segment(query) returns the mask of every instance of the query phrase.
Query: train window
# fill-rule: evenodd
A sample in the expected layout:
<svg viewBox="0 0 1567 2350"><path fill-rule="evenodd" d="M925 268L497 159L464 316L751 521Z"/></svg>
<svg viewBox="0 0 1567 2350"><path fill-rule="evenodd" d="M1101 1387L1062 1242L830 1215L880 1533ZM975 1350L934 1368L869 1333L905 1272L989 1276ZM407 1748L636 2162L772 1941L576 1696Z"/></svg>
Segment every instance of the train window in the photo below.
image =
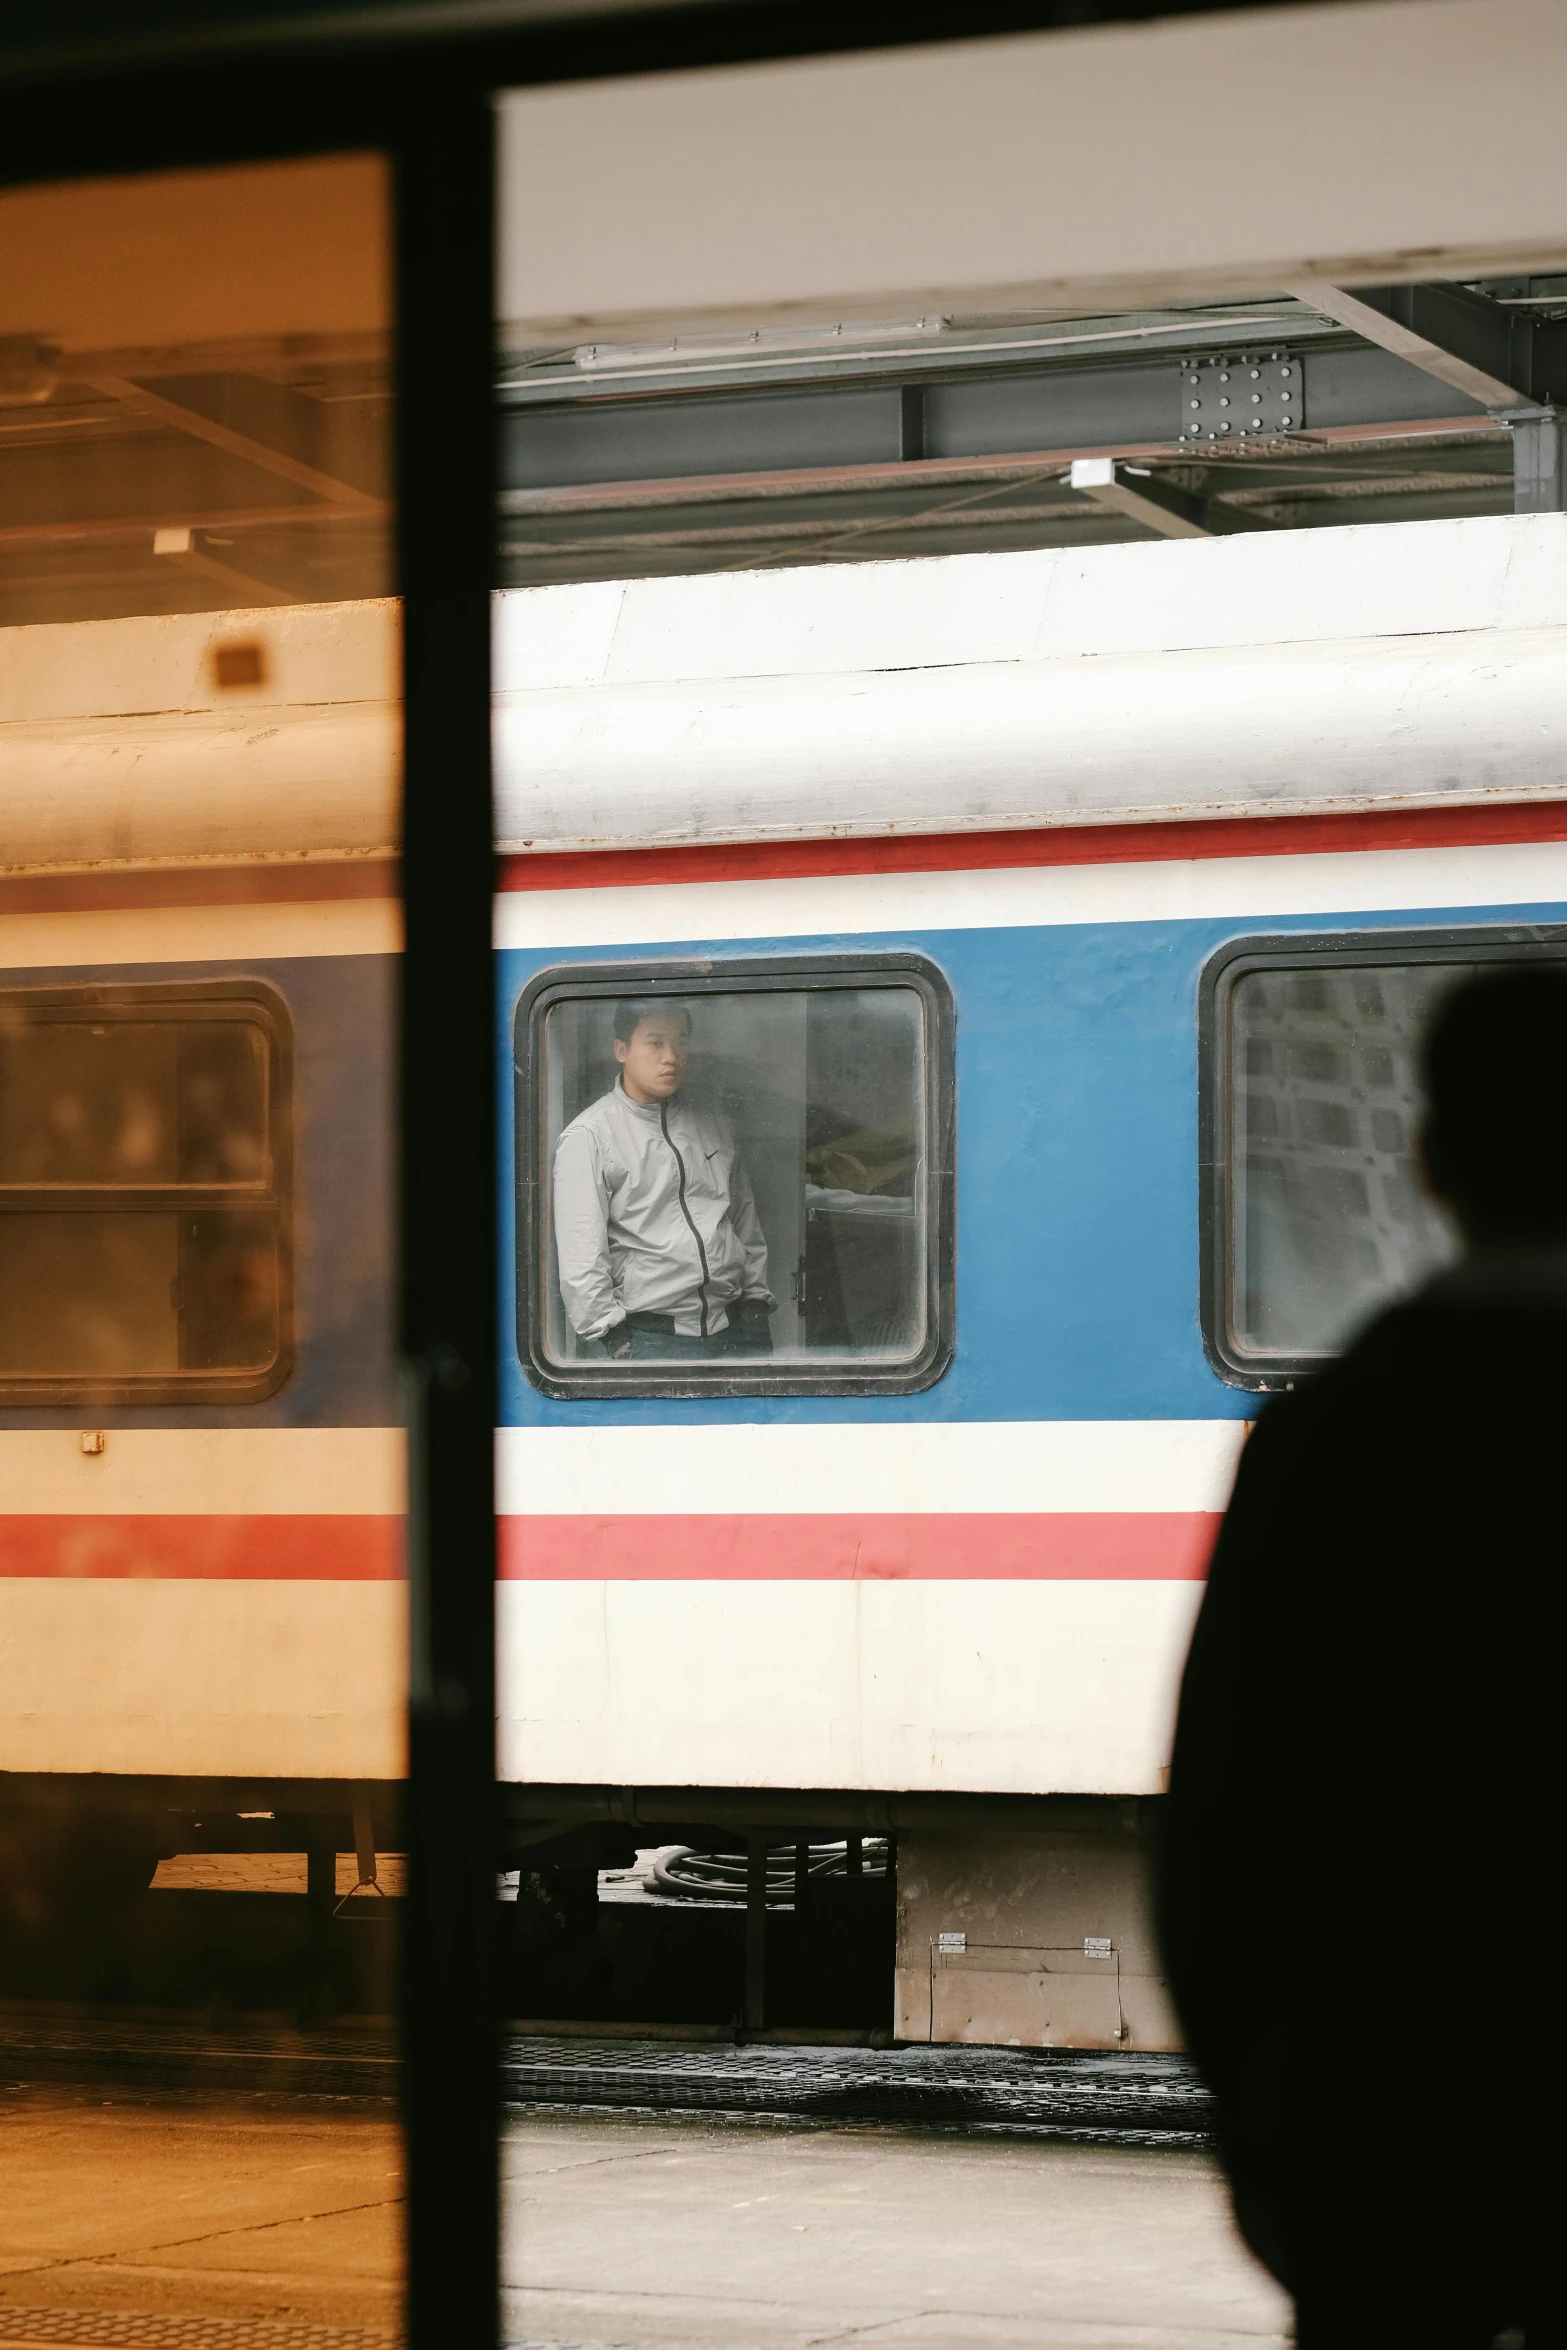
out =
<svg viewBox="0 0 1567 2350"><path fill-rule="evenodd" d="M287 1372L289 1282L286 1204L288 1146L287 1011L271 988L217 982L194 986L15 991L0 997L0 1392L8 1402L243 1399L272 1392Z"/></svg>
<svg viewBox="0 0 1567 2350"><path fill-rule="evenodd" d="M1250 941L1227 947L1208 969L1203 1030L1209 1137L1205 1214L1205 1326L1210 1352L1226 1377L1241 1385L1269 1387L1330 1357L1369 1314L1440 1267L1454 1253L1455 1235L1422 1187L1416 1157L1419 1117L1418 1052L1421 1035L1440 996L1485 963L1541 950L1541 932Z"/></svg>
<svg viewBox="0 0 1567 2350"><path fill-rule="evenodd" d="M550 973L527 990L517 1016L520 1201L519 1328L532 1375L550 1392L626 1393L911 1388L938 1378L950 1352L950 1002L940 975L919 957L869 956L820 966L639 966L610 974Z"/></svg>

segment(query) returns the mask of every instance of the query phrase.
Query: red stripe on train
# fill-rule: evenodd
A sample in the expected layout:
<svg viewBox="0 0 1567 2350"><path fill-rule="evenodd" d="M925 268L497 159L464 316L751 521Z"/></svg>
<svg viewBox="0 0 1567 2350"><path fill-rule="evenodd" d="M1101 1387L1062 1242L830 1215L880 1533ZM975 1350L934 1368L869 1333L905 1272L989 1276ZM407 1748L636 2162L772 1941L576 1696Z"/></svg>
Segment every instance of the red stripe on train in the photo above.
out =
<svg viewBox="0 0 1567 2350"><path fill-rule="evenodd" d="M841 1581L1006 1579L1027 1580L1202 1580L1220 1519L1215 1513L1125 1513L697 1514L687 1515L512 1515L499 1519L499 1573L502 1580Z"/></svg>
<svg viewBox="0 0 1567 2350"><path fill-rule="evenodd" d="M1543 843L1567 838L1566 800L1402 811L1341 812L1283 817L1195 819L1010 831L636 849L511 854L500 858L497 885L503 892L940 871L968 871L1348 852L1368 850Z"/></svg>
<svg viewBox="0 0 1567 2350"><path fill-rule="evenodd" d="M166 1579L283 1581L379 1581L400 1579L404 1571L402 1518L392 1516L322 1515L38 1515L0 1517L0 1579Z"/></svg>

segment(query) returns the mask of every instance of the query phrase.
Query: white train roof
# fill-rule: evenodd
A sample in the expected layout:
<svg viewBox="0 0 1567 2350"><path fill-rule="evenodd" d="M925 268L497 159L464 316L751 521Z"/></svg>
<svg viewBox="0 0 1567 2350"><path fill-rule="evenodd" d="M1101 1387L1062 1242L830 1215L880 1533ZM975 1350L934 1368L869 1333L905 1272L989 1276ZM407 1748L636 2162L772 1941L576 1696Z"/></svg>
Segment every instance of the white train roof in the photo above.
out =
<svg viewBox="0 0 1567 2350"><path fill-rule="evenodd" d="M398 711L398 607L382 601L0 629L0 869L74 871L393 853L396 847L400 746ZM221 684L220 652L259 674L254 684Z"/></svg>
<svg viewBox="0 0 1567 2350"><path fill-rule="evenodd" d="M934 832L1567 796L1567 517L1552 515L1246 534L1225 538L510 591L497 599L497 830L502 847L531 850Z"/></svg>
<svg viewBox="0 0 1567 2350"><path fill-rule="evenodd" d="M515 590L496 597L497 839L503 849L539 851L882 835L1567 797L1567 516L1538 516L1273 532L1227 538ZM13 872L391 854L398 830L397 610L387 601L0 630L0 861ZM216 654L255 647L259 683L221 686Z"/></svg>

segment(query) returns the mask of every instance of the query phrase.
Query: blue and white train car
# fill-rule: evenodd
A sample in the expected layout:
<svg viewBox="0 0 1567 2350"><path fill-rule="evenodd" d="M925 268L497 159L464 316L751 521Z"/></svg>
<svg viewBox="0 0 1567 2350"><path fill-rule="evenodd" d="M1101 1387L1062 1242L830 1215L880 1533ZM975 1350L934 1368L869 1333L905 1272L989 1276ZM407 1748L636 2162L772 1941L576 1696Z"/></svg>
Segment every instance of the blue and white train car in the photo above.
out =
<svg viewBox="0 0 1567 2350"><path fill-rule="evenodd" d="M1448 1245L1412 1181L1412 1043L1432 994L1476 959L1557 951L1567 915L1567 518L1544 515L519 591L497 601L498 1045L504 1090L499 1754L515 1822L897 1831L897 2032L912 2038L1172 2044L1142 1896L1147 1806L1164 1782L1174 1690L1213 1530L1251 1414ZM390 1808L402 1754L401 1441L393 1403L389 1178L397 747L394 610L368 605L0 631L0 747L8 828L0 926L0 1809L115 1803L123 1810ZM689 1048L681 1095L719 1163L703 1177L754 1203L742 1344L716 1310L676 1348L616 1352L563 1279L556 1174L561 1136L615 1086L620 1005L673 1015ZM220 1079L233 1163L212 1164L205 1102ZM58 1123L76 1096L127 1110Z"/></svg>
<svg viewBox="0 0 1567 2350"><path fill-rule="evenodd" d="M503 1773L653 1819L716 1790L779 1790L779 1814L851 1792L900 1833L896 2031L909 2037L1174 2044L1142 1905L1145 1805L1164 1786L1176 1679L1238 1449L1262 1394L1310 1369L1377 1300L1418 1277L1450 1244L1413 1175L1413 1044L1431 994L1476 959L1551 950L1567 911L1567 524L1554 515L524 591L502 598L497 630L502 1071L515 1104L515 1157L502 1185L508 1277L500 1465ZM615 1082L614 1005L668 1000L690 1028L686 1089L726 1122L766 1231L771 1351L617 1360L565 1312L551 1193L560 1134Z"/></svg>

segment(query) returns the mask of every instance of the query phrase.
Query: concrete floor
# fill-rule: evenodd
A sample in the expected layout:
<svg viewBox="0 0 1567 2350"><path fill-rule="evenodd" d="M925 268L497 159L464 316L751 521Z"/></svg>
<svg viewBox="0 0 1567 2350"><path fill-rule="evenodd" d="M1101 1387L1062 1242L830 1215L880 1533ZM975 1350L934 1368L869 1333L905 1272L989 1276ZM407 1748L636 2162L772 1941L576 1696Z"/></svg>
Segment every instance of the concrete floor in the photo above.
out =
<svg viewBox="0 0 1567 2350"><path fill-rule="evenodd" d="M1195 2154L1085 2148L863 2128L790 2128L617 2116L526 2115L512 2120L505 2150L508 2338L557 2350L794 2350L852 2343L883 2350L1256 2350L1287 2340L1287 2306L1235 2240L1214 2166ZM78 2091L0 2091L0 2328L8 2341L29 2339L24 2313L92 2312L171 2321L167 2340L200 2344L202 2319L283 2321L278 2350L304 2325L364 2328L363 2350L396 2334L400 2275L401 2169L397 2125L386 2109L299 2101L114 2098Z"/></svg>
<svg viewBox="0 0 1567 2350"><path fill-rule="evenodd" d="M391 2341L399 2320L402 2176L400 2134L390 2109L278 2100L103 2099L100 2093L12 2089L0 2093L0 2313L11 2341L22 2310L124 2313L175 2318L267 2319L368 2329Z"/></svg>
<svg viewBox="0 0 1567 2350"><path fill-rule="evenodd" d="M786 2350L854 2344L869 2350L1172 2350L1254 2350L1289 2339L1289 2305L1234 2236L1216 2166L1199 2155L950 2137L877 2129L781 2129L620 2117L526 2117L511 2128L504 2162L508 2339L554 2350L711 2350L730 2345Z"/></svg>

